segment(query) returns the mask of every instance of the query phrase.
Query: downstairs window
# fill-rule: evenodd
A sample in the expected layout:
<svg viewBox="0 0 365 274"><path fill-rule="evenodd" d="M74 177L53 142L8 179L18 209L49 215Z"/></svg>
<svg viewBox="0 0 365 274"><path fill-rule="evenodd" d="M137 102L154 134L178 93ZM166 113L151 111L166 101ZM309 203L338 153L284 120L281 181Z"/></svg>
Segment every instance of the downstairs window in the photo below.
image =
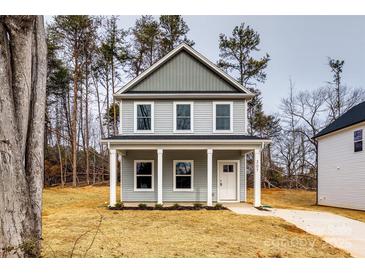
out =
<svg viewBox="0 0 365 274"><path fill-rule="evenodd" d="M191 160L174 160L173 165L174 163L174 175L173 173L174 179L174 191L192 191L193 189L193 161Z"/></svg>
<svg viewBox="0 0 365 274"><path fill-rule="evenodd" d="M153 160L138 160L134 161L134 178L135 176L134 185L134 190L137 191L153 191L154 189L154 175L153 164Z"/></svg>

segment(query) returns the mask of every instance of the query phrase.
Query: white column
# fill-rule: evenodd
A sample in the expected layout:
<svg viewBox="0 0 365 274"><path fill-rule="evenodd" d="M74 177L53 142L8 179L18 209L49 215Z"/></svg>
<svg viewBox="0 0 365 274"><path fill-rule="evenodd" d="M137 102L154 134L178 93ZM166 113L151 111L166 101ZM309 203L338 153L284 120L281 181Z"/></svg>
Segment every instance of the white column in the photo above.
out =
<svg viewBox="0 0 365 274"><path fill-rule="evenodd" d="M110 155L110 180L109 178L110 184L110 201L109 205L111 206L115 206L116 202L116 176L117 158L117 154L115 149L110 149L109 153Z"/></svg>
<svg viewBox="0 0 365 274"><path fill-rule="evenodd" d="M122 170L123 164L123 153L120 153L120 199L121 203L123 200L122 189L123 185L122 180L123 182L123 174Z"/></svg>
<svg viewBox="0 0 365 274"><path fill-rule="evenodd" d="M212 169L213 171L212 164L212 160L213 150L211 149L207 149L207 204L208 206L212 206Z"/></svg>
<svg viewBox="0 0 365 274"><path fill-rule="evenodd" d="M254 207L258 207L261 206L261 149L255 149L254 152Z"/></svg>
<svg viewBox="0 0 365 274"><path fill-rule="evenodd" d="M163 202L163 196L162 198L163 184L162 186L163 179L163 149L158 149L157 152L158 159L157 168L158 168L157 173L158 184L157 188L158 192L158 199L157 203L160 204L164 203Z"/></svg>

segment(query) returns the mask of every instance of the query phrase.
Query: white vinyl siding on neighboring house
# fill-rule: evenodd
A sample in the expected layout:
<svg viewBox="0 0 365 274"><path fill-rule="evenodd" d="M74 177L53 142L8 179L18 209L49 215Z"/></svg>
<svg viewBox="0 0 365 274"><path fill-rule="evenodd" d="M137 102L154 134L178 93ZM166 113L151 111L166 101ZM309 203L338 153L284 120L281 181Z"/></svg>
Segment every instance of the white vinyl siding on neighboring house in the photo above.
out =
<svg viewBox="0 0 365 274"><path fill-rule="evenodd" d="M354 132L358 130L365 130L365 122L321 137L318 140L318 192L319 204L324 205L365 210L365 151L354 152Z"/></svg>
<svg viewBox="0 0 365 274"><path fill-rule="evenodd" d="M192 132L184 132L174 131L174 102L178 103L181 101L175 100L153 100L152 122L151 120L153 132L140 130L142 131L135 130L135 113L134 104L144 103L141 101L128 100L124 99L122 102L122 117L121 130L120 134L126 135L143 134L150 133L162 135L178 134L207 135L214 133L219 134L247 134L246 127L247 117L245 100L233 100L231 106L232 118L230 122L232 130L226 132L222 131L215 132L213 129L213 102L217 102L219 101L205 100L200 100L188 101L192 103L191 116L191 122Z"/></svg>

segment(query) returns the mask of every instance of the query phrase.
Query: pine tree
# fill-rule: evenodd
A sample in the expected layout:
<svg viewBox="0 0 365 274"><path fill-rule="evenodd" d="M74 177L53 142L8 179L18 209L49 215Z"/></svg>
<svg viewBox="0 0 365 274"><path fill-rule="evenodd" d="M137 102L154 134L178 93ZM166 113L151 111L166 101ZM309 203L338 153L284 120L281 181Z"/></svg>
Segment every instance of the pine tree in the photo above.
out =
<svg viewBox="0 0 365 274"><path fill-rule="evenodd" d="M136 77L146 69L152 65L157 60L159 56L158 52L159 48L160 33L159 24L152 16L143 16L136 20L135 26L132 29L132 41L131 48L128 53L128 60L130 73L132 77Z"/></svg>
<svg viewBox="0 0 365 274"><path fill-rule="evenodd" d="M220 34L219 39L220 59L218 63L219 66L229 72L233 72L234 74L238 74L237 78L240 83L245 86L254 86L258 82L264 82L266 78L265 70L270 59L268 54L265 54L261 59L255 59L252 55L259 51L260 38L259 34L250 27L242 23L241 25L234 28L232 32L232 36L228 37L224 34Z"/></svg>
<svg viewBox="0 0 365 274"><path fill-rule="evenodd" d="M85 65L85 42L88 41L88 36L96 31L96 26L94 18L90 16L55 16L52 23L48 28L48 30L52 36L56 39L55 42L62 46L62 52L72 72L73 84L73 100L71 116L71 132L70 130L72 149L73 184L75 187L77 183L77 154L78 140L77 138L78 134L77 127L79 120L78 114L79 104L79 94L80 84L82 77L83 66Z"/></svg>
<svg viewBox="0 0 365 274"><path fill-rule="evenodd" d="M232 36L228 37L224 34L220 34L219 38L220 58L218 64L220 67L228 72L233 73L241 84L249 88L258 95L250 101L248 105L248 117L249 125L248 129L250 134L257 134L262 135L260 127L255 127L267 121L262 108L262 101L259 90L253 88L259 82L264 82L266 78L265 70L270 59L267 53L261 59L255 59L252 55L259 51L260 38L259 34L250 27L242 23L241 25L234 28L232 32Z"/></svg>
<svg viewBox="0 0 365 274"><path fill-rule="evenodd" d="M178 45L184 42L185 43L191 46L195 45L194 41L187 39L187 33L189 32L189 28L182 16L178 15L163 15L159 17L161 37L160 42L160 50L159 54L161 58Z"/></svg>

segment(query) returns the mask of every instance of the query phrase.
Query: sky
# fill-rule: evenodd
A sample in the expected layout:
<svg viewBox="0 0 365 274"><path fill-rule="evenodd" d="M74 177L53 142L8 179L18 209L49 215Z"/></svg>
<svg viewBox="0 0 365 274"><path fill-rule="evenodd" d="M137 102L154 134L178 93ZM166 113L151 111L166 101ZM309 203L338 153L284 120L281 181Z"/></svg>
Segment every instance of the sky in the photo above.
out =
<svg viewBox="0 0 365 274"><path fill-rule="evenodd" d="M265 83L257 86L262 92L265 113L278 113L281 99L289 94L289 79L293 80L295 92L315 89L324 85L333 78L328 63L328 57L345 60L343 75L343 83L350 87L365 87L365 76L364 72L365 64L365 16L183 16L190 29L188 37L195 42L194 48L215 63L219 60L218 38L220 33L230 35L234 27L244 22L249 25L260 34L261 42L259 47L261 51L254 56L260 57L268 53L271 59L266 70L267 76ZM120 16L119 25L125 29L133 26L138 16ZM51 17L45 18L48 22Z"/></svg>
<svg viewBox="0 0 365 274"><path fill-rule="evenodd" d="M269 113L279 112L281 98L286 97L289 92L289 79L291 78L294 83L295 92L314 89L322 86L332 79L332 75L328 65L328 57L345 60L343 79L344 83L350 87L365 87L365 16L183 16L190 29L187 37L195 41L194 48L215 63L219 58L218 38L220 33L230 35L234 27L244 22L249 25L260 34L261 42L259 47L260 51L257 55L258 57L268 53L271 59L267 69L267 79L265 83L258 85L262 92L264 110ZM132 27L137 16L121 16L120 25L124 27Z"/></svg>

